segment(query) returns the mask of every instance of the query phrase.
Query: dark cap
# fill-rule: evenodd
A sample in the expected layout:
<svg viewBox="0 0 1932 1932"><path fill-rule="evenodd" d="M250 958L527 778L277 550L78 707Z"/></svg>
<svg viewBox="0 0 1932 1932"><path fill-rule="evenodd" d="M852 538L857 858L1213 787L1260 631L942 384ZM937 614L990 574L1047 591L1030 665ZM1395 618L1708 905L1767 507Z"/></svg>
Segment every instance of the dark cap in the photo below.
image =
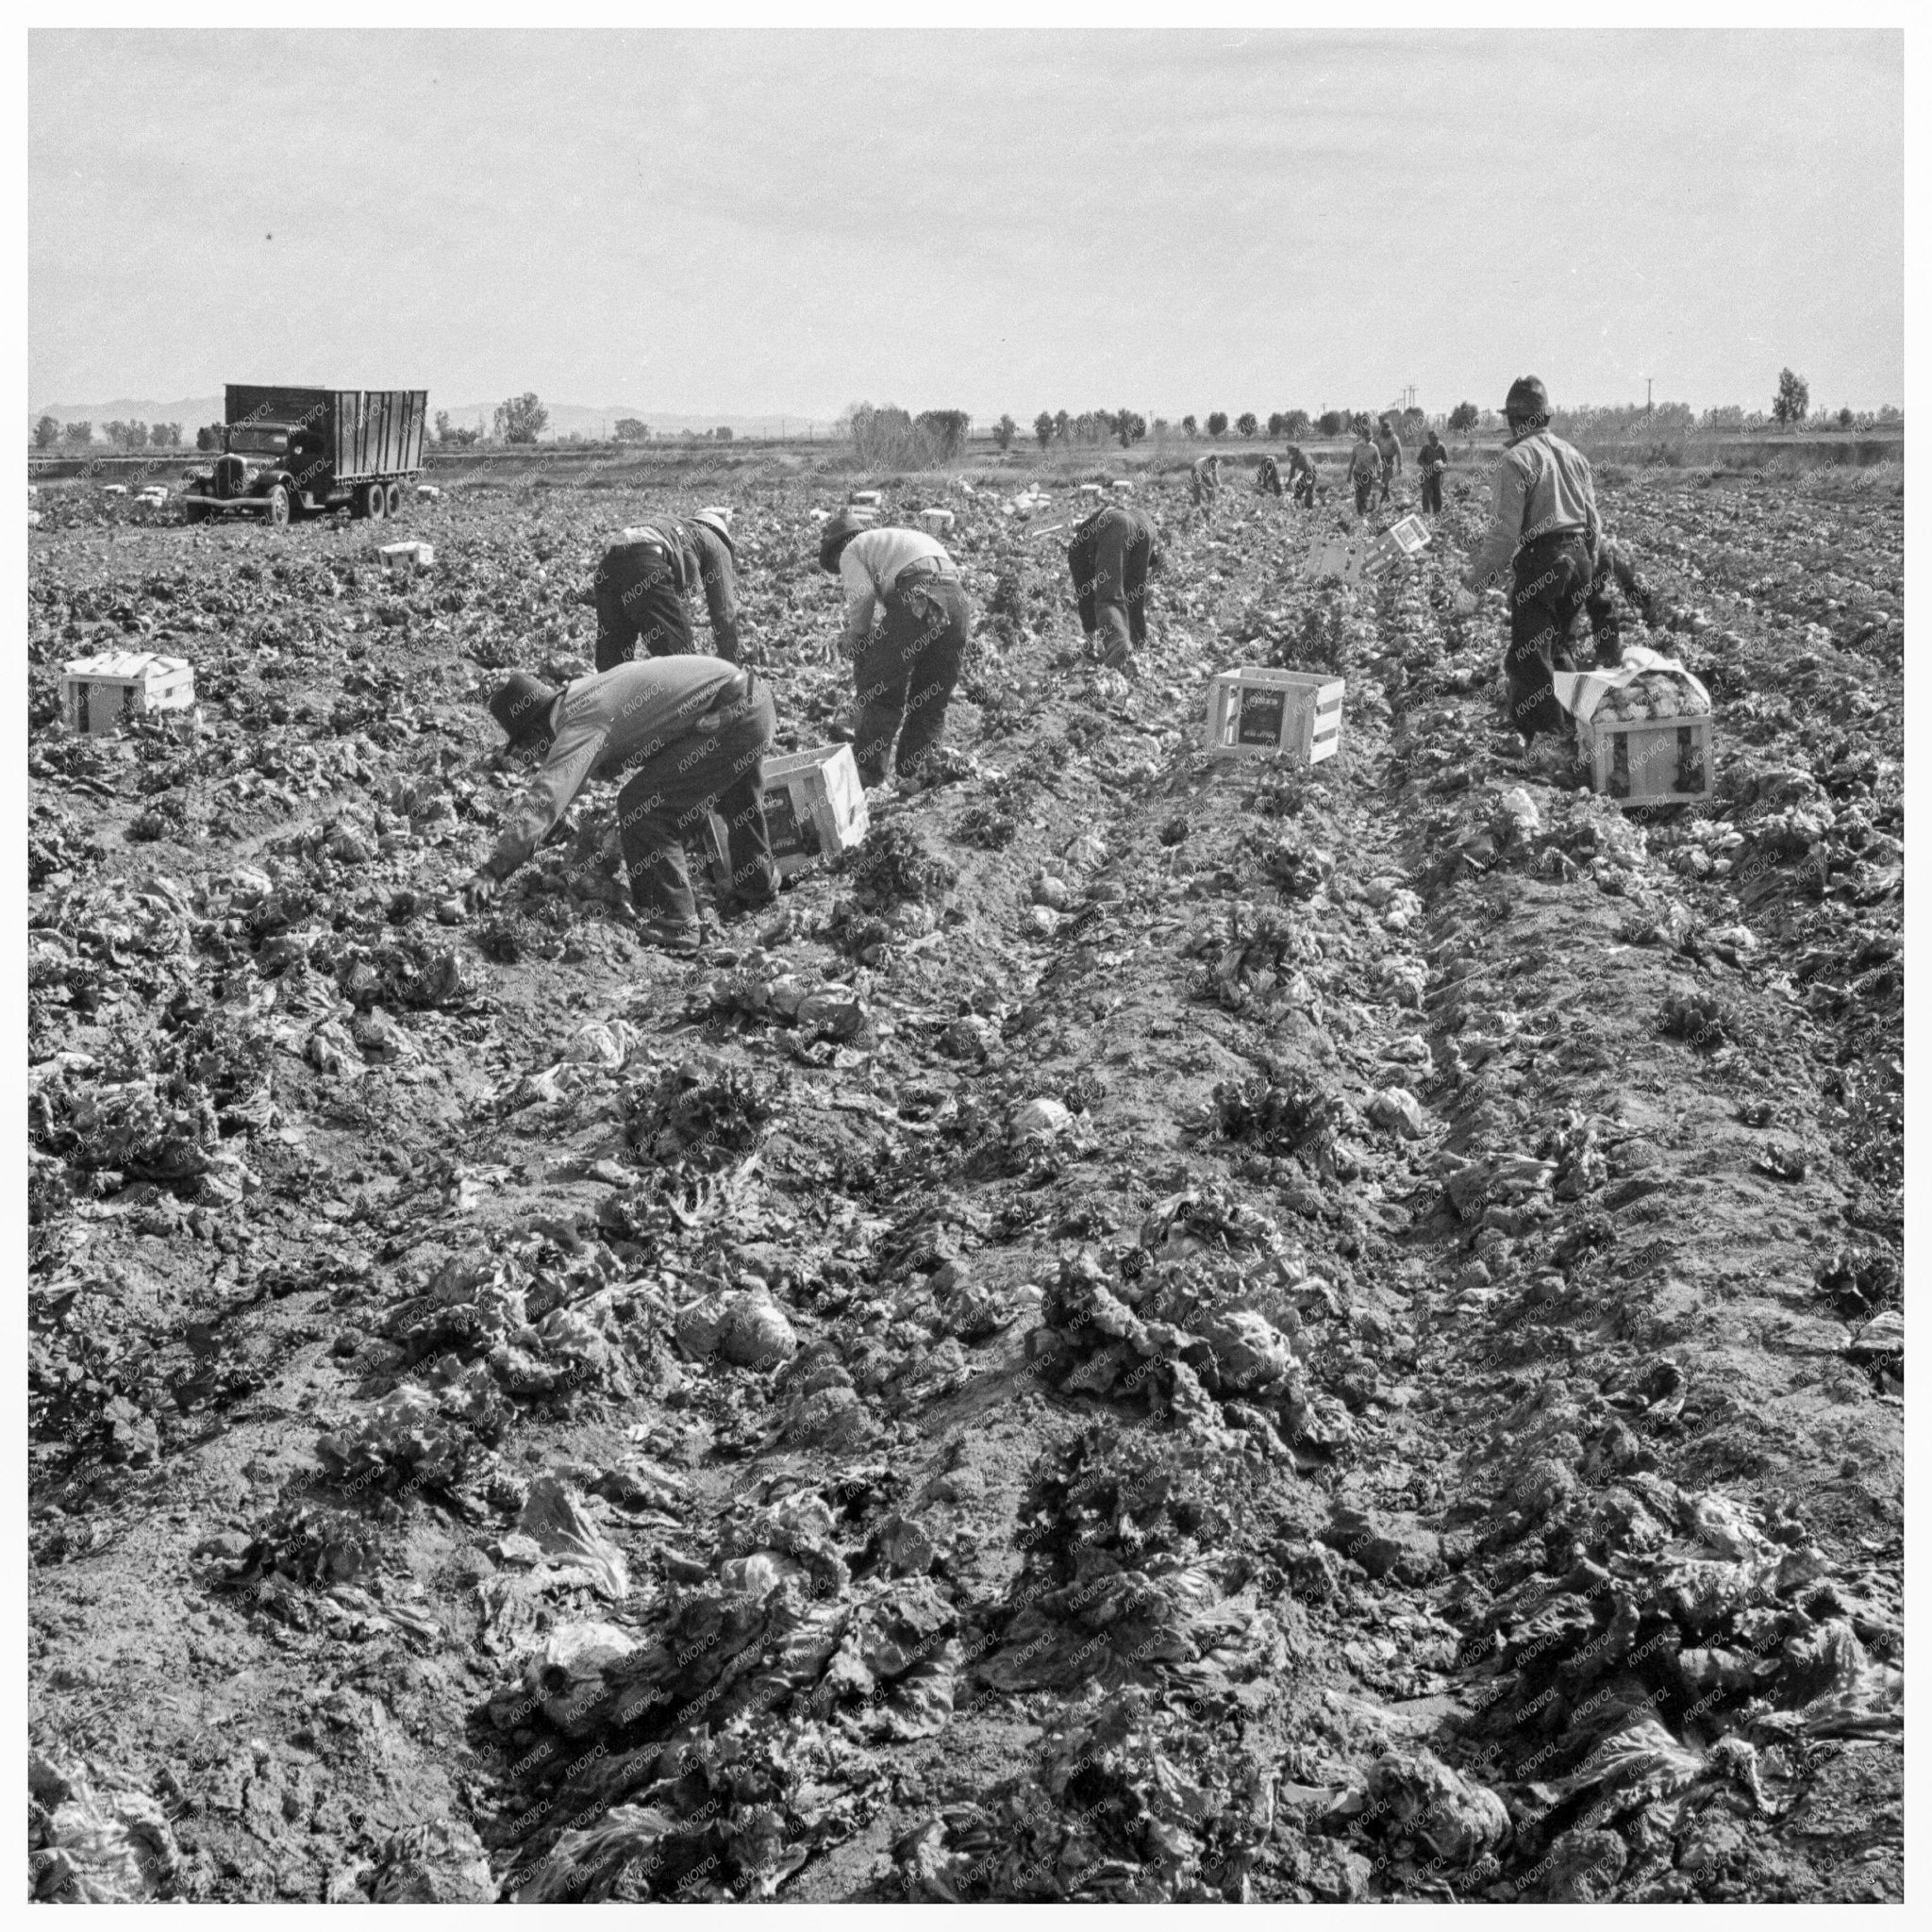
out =
<svg viewBox="0 0 1932 1932"><path fill-rule="evenodd" d="M1505 415L1511 418L1532 418L1549 415L1551 407L1547 390L1540 378L1530 375L1516 379L1511 385L1506 399Z"/></svg>
<svg viewBox="0 0 1932 1932"><path fill-rule="evenodd" d="M845 542L872 525L848 508L833 516L821 531L818 557L820 568L828 572L837 571Z"/></svg>
<svg viewBox="0 0 1932 1932"><path fill-rule="evenodd" d="M514 744L525 742L542 735L551 707L559 694L557 689L531 675L520 672L511 674L491 697L488 709Z"/></svg>

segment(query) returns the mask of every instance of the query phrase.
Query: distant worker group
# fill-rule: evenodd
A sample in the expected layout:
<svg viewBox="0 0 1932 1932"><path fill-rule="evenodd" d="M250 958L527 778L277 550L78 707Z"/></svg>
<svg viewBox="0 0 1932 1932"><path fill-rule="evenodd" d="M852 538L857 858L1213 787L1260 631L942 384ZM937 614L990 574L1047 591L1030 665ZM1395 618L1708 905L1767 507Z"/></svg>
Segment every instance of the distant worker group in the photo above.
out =
<svg viewBox="0 0 1932 1932"><path fill-rule="evenodd" d="M735 546L729 511L713 509L636 525L607 549L593 575L597 670L559 687L520 671L495 690L489 707L513 751L534 768L529 792L464 892L473 910L484 907L555 827L590 777L616 782L619 838L641 934L670 953L694 953L701 932L684 851L722 819L728 874L718 885L721 915L766 904L778 889L763 803L762 769L777 728L773 692L740 658ZM1509 576L1508 634L1504 655L1509 722L1525 745L1568 727L1552 673L1575 669L1572 634L1587 627L1600 666L1621 661L1620 597L1655 624L1657 603L1627 548L1604 532L1589 461L1550 429L1550 397L1532 375L1512 383L1504 406L1508 436L1493 479L1489 525L1456 593L1458 611L1473 615L1481 591ZM817 541L816 560L844 590L844 642L854 668L853 755L863 785L919 787L938 764L947 714L969 643L974 612L950 553L925 530L880 525L850 508L829 518ZM1162 568L1161 534L1144 508L1108 499L1075 526L1066 555L1089 658L1119 670L1147 640L1147 579ZM1390 499L1406 457L1392 420L1357 418L1346 469L1359 517ZM1315 464L1292 443L1257 466L1256 491L1309 508L1318 498ZM1423 511L1440 515L1448 452L1432 428L1416 454ZM1189 467L1193 504L1210 509L1220 494L1220 455L1210 452ZM695 651L690 605L703 591L715 650Z"/></svg>

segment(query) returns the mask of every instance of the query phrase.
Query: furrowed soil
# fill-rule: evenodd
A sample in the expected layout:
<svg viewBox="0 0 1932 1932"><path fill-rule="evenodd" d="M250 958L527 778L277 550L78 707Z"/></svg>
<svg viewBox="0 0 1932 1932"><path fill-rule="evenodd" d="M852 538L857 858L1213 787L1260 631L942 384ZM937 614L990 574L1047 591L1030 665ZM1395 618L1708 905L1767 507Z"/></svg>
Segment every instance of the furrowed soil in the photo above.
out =
<svg viewBox="0 0 1932 1932"><path fill-rule="evenodd" d="M1878 1900L1902 1896L1902 499L1870 472L1771 486L1648 474L1605 489L1606 514L1656 582L1676 654L1714 696L1717 788L1707 804L1630 813L1518 762L1499 733L1497 617L1455 618L1449 593L1482 506L1463 476L1424 558L1366 590L1310 579L1308 522L1232 491L1206 515L1143 482L1172 553L1131 676L1084 662L1058 534L985 481L947 496L976 625L942 784L874 801L867 840L683 963L641 946L628 920L608 790L593 789L498 908L469 919L452 898L518 793L480 700L503 668L588 670L595 558L641 505L597 491L454 488L404 525L206 529L50 489L30 544L30 1889L58 1898ZM810 519L840 489L796 475L734 484L747 650L776 689L783 749L828 743L850 686ZM1230 664L1278 664L1346 678L1341 754L1312 769L1198 751L1207 676ZM58 723L59 663L114 647L191 658L200 710L87 740ZM429 573L385 577L375 549L399 533L436 544Z"/></svg>

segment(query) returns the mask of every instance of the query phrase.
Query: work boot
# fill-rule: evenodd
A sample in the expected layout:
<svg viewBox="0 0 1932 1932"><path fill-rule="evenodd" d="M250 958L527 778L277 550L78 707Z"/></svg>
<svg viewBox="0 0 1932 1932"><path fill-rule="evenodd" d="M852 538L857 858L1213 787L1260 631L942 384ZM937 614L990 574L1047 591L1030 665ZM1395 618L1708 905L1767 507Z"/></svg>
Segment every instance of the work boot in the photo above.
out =
<svg viewBox="0 0 1932 1932"><path fill-rule="evenodd" d="M702 941L702 927L697 922L686 923L661 919L640 919L638 927L640 940L658 950L677 958L692 958L699 952Z"/></svg>

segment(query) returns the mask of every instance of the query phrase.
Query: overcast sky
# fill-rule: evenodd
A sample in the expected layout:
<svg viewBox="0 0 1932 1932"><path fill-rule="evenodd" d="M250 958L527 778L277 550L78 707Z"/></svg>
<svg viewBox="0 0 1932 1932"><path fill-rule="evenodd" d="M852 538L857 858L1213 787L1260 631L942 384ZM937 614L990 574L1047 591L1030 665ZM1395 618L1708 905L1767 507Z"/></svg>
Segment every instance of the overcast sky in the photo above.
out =
<svg viewBox="0 0 1932 1932"><path fill-rule="evenodd" d="M547 401L685 413L833 415L855 399L1029 418L1040 408L1135 408L1148 415L1386 405L1409 382L1425 408L1499 401L1515 374L1541 373L1558 404L1657 399L1767 407L1783 363L1808 376L1815 406L1903 404L1903 48L1897 33L34 33L29 45L29 405L215 394L227 380L428 388L432 408L536 389Z"/></svg>

